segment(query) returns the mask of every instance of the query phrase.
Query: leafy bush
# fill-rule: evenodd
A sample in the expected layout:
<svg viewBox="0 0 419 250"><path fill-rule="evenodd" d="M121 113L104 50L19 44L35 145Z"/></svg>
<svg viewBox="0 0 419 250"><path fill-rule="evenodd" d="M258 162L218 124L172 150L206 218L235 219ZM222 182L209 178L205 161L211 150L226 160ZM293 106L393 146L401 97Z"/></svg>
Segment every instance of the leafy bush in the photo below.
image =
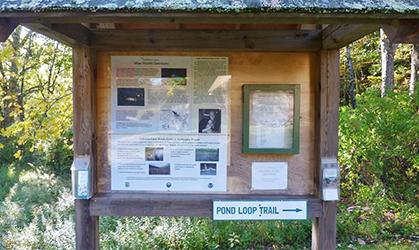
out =
<svg viewBox="0 0 419 250"><path fill-rule="evenodd" d="M268 248L297 249L309 248L311 240L311 221L292 222L252 221L246 221L234 222L230 221L218 222L214 222L208 218L181 218L159 217L101 217L100 224L101 247L105 249L264 249Z"/></svg>
<svg viewBox="0 0 419 250"><path fill-rule="evenodd" d="M0 248L13 249L71 249L75 247L74 230L74 210L73 199L71 195L70 190L62 181L53 175L49 175L44 173L33 171L24 171L19 174L18 180L9 191L3 191L8 193L3 201L0 205Z"/></svg>
<svg viewBox="0 0 419 250"><path fill-rule="evenodd" d="M342 171L342 204L340 210L340 234L346 241L349 235L355 235L370 240L383 240L391 238L409 237L416 236L419 229L419 182L419 122L418 107L414 97L410 97L406 92L391 93L385 98L380 98L380 92L376 89L370 88L364 93L357 96L359 108L354 110L348 107L342 107L340 115L340 129L339 158Z"/></svg>

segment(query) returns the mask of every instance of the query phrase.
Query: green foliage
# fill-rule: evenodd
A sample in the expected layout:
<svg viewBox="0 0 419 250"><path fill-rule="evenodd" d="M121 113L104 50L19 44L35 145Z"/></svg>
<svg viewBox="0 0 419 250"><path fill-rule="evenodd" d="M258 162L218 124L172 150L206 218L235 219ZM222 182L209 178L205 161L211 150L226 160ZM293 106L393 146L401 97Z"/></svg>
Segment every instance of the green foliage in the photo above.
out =
<svg viewBox="0 0 419 250"><path fill-rule="evenodd" d="M357 235L367 240L384 240L416 236L419 229L419 182L419 122L418 107L414 97L410 97L407 92L391 93L385 98L380 98L380 91L374 88L369 88L362 94L357 96L359 108L354 110L346 106L341 108L340 117L340 132L339 159L342 171L342 194L343 202L340 213L340 235Z"/></svg>
<svg viewBox="0 0 419 250"><path fill-rule="evenodd" d="M380 88L382 80L381 75L381 52L380 35L379 30L356 41L351 44L351 58L353 63L353 67L355 79L355 94L361 94L371 87ZM405 44L400 44L395 54L394 69L394 92L400 92L408 88L410 69L410 55L411 45ZM348 64L346 56L346 49L342 48L340 55L340 104L344 106L348 105L350 101L349 85L350 81Z"/></svg>
<svg viewBox="0 0 419 250"><path fill-rule="evenodd" d="M18 179L11 188L8 187L7 194L0 205L0 249L69 249L74 248L74 211L73 200L68 187L56 176L34 171L24 171L22 172L13 174L12 179ZM0 193L6 193L2 186Z"/></svg>
<svg viewBox="0 0 419 250"><path fill-rule="evenodd" d="M254 221L234 222L229 221L221 222L214 222L207 218L181 218L159 217L102 217L100 223L101 247L105 249L264 249L269 248L296 249L296 245L300 249L310 247L311 229L311 221L291 222L272 222L262 221L258 222Z"/></svg>
<svg viewBox="0 0 419 250"><path fill-rule="evenodd" d="M18 27L6 42L1 45L1 64L0 71L1 75L0 88L0 159L2 163L13 163L17 166L30 162L36 165L43 165L59 173L68 172L71 163L72 141L72 108L71 49L52 40L25 29Z"/></svg>

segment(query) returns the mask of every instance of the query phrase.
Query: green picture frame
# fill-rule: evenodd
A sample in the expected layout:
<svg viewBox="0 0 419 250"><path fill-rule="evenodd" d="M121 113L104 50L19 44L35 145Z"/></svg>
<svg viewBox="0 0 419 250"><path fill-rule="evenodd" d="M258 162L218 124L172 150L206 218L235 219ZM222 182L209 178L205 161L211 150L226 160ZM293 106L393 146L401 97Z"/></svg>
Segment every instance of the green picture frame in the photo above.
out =
<svg viewBox="0 0 419 250"><path fill-rule="evenodd" d="M300 85L296 84L243 84L243 143L242 152L246 154L299 154L300 125ZM279 118L278 112L287 118L278 123ZM278 145L272 145L276 143L275 136L280 139ZM268 108L266 113L259 111ZM272 105L268 102L272 96ZM286 104L288 107L283 107L282 103ZM265 121L259 121L261 117Z"/></svg>

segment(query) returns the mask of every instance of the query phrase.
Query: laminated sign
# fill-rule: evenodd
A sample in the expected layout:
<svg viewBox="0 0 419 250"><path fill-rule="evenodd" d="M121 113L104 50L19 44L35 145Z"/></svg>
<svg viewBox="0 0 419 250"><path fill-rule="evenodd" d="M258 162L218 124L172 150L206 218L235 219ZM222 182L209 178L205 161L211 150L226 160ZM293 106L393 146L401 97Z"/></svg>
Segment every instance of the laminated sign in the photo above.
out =
<svg viewBox="0 0 419 250"><path fill-rule="evenodd" d="M210 192L227 190L227 167L229 135L228 121L230 77L228 73L228 58L224 57L151 56L112 56L111 63L111 177L111 190L152 191L205 191Z"/></svg>

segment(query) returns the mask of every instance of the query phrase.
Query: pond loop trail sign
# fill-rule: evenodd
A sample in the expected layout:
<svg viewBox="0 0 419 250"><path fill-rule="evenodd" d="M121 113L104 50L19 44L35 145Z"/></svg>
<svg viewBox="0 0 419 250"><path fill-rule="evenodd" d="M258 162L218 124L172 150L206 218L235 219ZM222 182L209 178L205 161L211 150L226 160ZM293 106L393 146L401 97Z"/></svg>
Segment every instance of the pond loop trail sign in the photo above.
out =
<svg viewBox="0 0 419 250"><path fill-rule="evenodd" d="M226 220L306 220L308 217L307 201L303 200L299 201L295 200L271 201L233 201L230 200L226 201L213 201L213 221Z"/></svg>

